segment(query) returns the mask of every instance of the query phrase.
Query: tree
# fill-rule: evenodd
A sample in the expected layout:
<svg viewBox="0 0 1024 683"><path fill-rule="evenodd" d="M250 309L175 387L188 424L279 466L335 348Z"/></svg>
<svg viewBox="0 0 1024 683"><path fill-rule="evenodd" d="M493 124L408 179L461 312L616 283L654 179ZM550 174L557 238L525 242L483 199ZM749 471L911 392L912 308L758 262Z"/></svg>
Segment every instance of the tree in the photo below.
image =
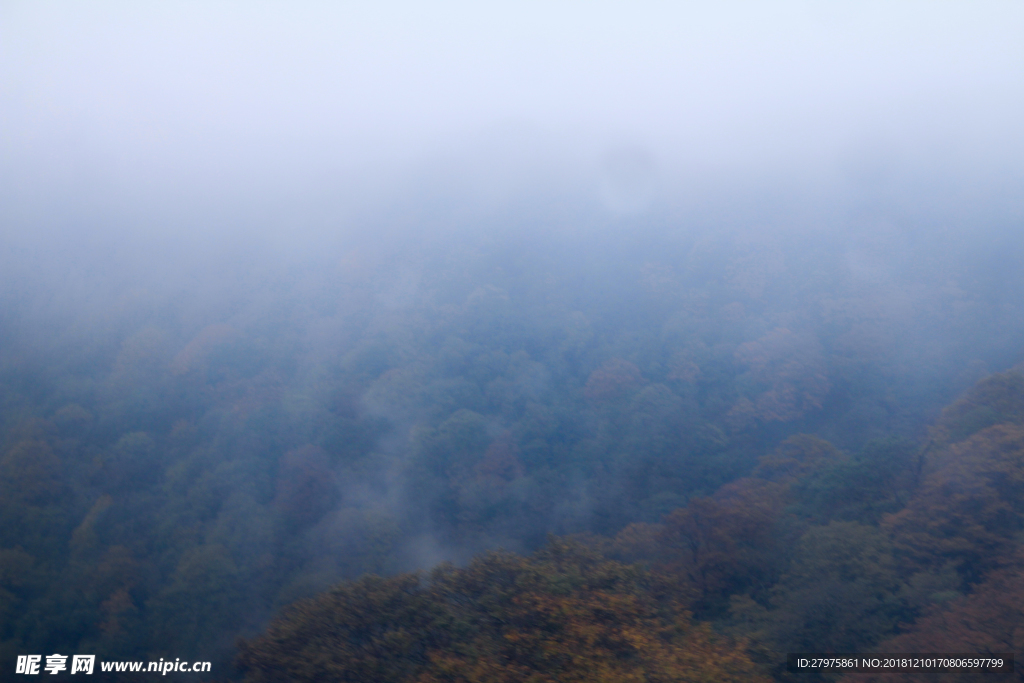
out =
<svg viewBox="0 0 1024 683"><path fill-rule="evenodd" d="M242 598L238 567L224 547L211 543L190 549L183 554L169 582L160 592L148 601L146 607L150 616L149 623L154 632L152 642L159 647L161 656L173 656L174 652L189 651L210 656L219 652L223 644L217 640L225 637L241 618L236 608Z"/></svg>
<svg viewBox="0 0 1024 683"><path fill-rule="evenodd" d="M767 639L780 652L859 652L892 633L907 613L901 595L904 589L893 557L891 544L884 533L875 528L852 522L833 522L825 526L812 527L801 538L795 550L789 570L784 573L772 591Z"/></svg>
<svg viewBox="0 0 1024 683"><path fill-rule="evenodd" d="M679 509L666 516L660 539L665 561L656 565L659 569L678 577L695 590L698 597L694 606L698 609L712 609L731 594L771 584L778 567L774 551L776 546L776 523L783 505L782 488L776 484L750 479L723 486L714 496L691 499L687 507Z"/></svg>
<svg viewBox="0 0 1024 683"><path fill-rule="evenodd" d="M317 446L307 445L287 452L281 459L279 465L274 504L289 524L296 526L308 525L320 519L336 502L338 495L338 488L326 453Z"/></svg>
<svg viewBox="0 0 1024 683"><path fill-rule="evenodd" d="M630 362L619 358L612 358L591 373L584 387L584 395L587 400L598 404L612 402L622 399L643 383L643 378L637 366Z"/></svg>
<svg viewBox="0 0 1024 683"><path fill-rule="evenodd" d="M876 647L879 652L927 652L991 654L996 653L1019 653L1024 651L1024 553L1018 552L1011 565L995 571L969 595L945 604L936 605L903 633L881 643ZM897 674L851 674L843 679L843 683L886 683L900 681L940 681L944 683L979 681L1010 680L1011 676L999 677L990 672L953 670L926 674L903 672ZM1017 661L1012 680L1024 681L1024 671Z"/></svg>
<svg viewBox="0 0 1024 683"><path fill-rule="evenodd" d="M789 437L777 446L773 452L762 457L754 472L754 476L776 482L790 484L836 462L841 461L842 455L831 443L815 436L804 434L798 434Z"/></svg>
<svg viewBox="0 0 1024 683"><path fill-rule="evenodd" d="M1024 428L1009 424L990 427L951 447L941 457L945 465L927 477L919 492L904 509L884 521L884 525L892 535L898 551L907 561L911 570L939 566L951 561L955 563L966 583L972 583L989 570L1000 565L1019 542L1018 535L1024 527Z"/></svg>
<svg viewBox="0 0 1024 683"><path fill-rule="evenodd" d="M751 397L743 397L732 410L731 417L738 426L752 421L767 422L787 422L797 419L810 411L819 409L831 388L826 372L825 358L820 342L810 333L799 335L781 326L757 340L741 344L736 351L736 360L750 369L746 376L752 386Z"/></svg>
<svg viewBox="0 0 1024 683"><path fill-rule="evenodd" d="M939 419L930 431L932 439L940 446L961 441L983 429L996 424L1008 422L1019 424L1024 423L1024 375L1018 372L1011 371L991 375L981 380L954 403L943 410Z"/></svg>
<svg viewBox="0 0 1024 683"><path fill-rule="evenodd" d="M896 512L906 504L917 486L919 475L918 467L919 449L909 442L891 438L871 441L855 457L832 460L793 485L793 496L798 502L796 506L798 513L819 523L825 523L834 519L877 524L883 515Z"/></svg>
<svg viewBox="0 0 1024 683"><path fill-rule="evenodd" d="M238 662L249 682L330 680L435 683L477 683L619 681L764 681L739 644L714 634L707 625L696 624L665 593L651 573L607 560L577 544L553 538L547 547L530 557L495 552L476 559L465 570L443 565L428 578L408 574L386 579L368 577L290 607L272 623L265 635L242 644Z"/></svg>

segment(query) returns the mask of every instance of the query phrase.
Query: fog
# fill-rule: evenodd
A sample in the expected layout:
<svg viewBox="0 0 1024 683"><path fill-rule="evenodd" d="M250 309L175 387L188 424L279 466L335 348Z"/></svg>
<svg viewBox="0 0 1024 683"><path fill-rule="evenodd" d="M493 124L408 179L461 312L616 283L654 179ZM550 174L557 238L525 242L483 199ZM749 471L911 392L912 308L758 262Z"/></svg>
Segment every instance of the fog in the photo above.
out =
<svg viewBox="0 0 1024 683"><path fill-rule="evenodd" d="M439 175L471 173L501 187L544 168L552 183L591 186L618 149L639 150L658 163L661 197L677 202L746 182L779 184L811 193L837 189L864 194L907 185L951 203L1008 203L1021 178L1021 7L1011 4L868 3L844 9L825 2L726 3L714 9L686 3L670 10L655 2L625 8L605 3L526 4L502 9L449 2L429 9L410 3L376 3L373 9L314 2L286 8L269 3L185 3L165 6L4 3L0 60L5 221L48 222L56 232L83 232L84 215L104 224L133 223L122 230L183 233L231 230L246 210L260 234L335 230L355 204L385 197Z"/></svg>
<svg viewBox="0 0 1024 683"><path fill-rule="evenodd" d="M1 543L47 563L51 583L20 599L34 615L63 581L89 584L81 608L106 624L2 631L0 641L66 649L83 642L109 653L202 651L225 663L234 636L254 634L284 603L368 571L386 574L467 559L488 548L536 549L548 533L612 535L631 523L649 523L754 471L760 459L793 434L811 433L854 455L883 437L928 444L941 410L978 380L1024 362L1024 8L1018 3L637 3L520 3L502 8L469 3L122 3L6 2L0 5L0 381L4 454L36 442L56 452L51 484L18 484L27 491L63 491L60 511L12 517ZM11 510L49 510L38 496L11 503ZM122 588L135 612L110 608ZM192 606L211 620L203 627L183 616ZM102 577L82 567L100 561Z"/></svg>
<svg viewBox="0 0 1024 683"><path fill-rule="evenodd" d="M489 9L455 2L429 8L394 2L367 8L329 4L186 3L164 6L9 2L0 9L0 206L5 252L16 246L55 266L65 257L110 271L156 260L161 279L209 253L214 263L240 251L300 259L338 247L338 239L365 242L371 234L392 241L448 230L460 222L487 233L493 216L532 205L533 223L569 223L541 216L569 205L597 213L574 224L580 239L591 239L610 218L667 212L680 231L717 222L816 224L816 230L870 232L873 225L918 216L943 239L998 230L1020 220L1024 126L1017 115L1024 100L1019 36L1024 14L1016 4L867 3L851 9L817 2L727 3L717 7L571 3Z"/></svg>

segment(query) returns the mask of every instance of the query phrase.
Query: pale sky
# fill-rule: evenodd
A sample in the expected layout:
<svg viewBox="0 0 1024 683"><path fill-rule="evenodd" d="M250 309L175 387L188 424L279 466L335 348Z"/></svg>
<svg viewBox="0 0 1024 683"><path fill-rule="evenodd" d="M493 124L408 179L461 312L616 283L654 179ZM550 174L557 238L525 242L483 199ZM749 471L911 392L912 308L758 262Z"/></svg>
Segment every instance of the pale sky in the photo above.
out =
<svg viewBox="0 0 1024 683"><path fill-rule="evenodd" d="M30 216L59 204L102 211L127 203L142 206L243 195L245 186L284 194L331 178L383 183L434 154L470 154L482 140L500 150L502 139L523 140L584 165L624 147L650 156L663 169L804 176L827 175L880 163L973 181L1024 177L1024 8L1021 2L621 2L414 3L218 2L7 2L0 4L0 168L2 215Z"/></svg>

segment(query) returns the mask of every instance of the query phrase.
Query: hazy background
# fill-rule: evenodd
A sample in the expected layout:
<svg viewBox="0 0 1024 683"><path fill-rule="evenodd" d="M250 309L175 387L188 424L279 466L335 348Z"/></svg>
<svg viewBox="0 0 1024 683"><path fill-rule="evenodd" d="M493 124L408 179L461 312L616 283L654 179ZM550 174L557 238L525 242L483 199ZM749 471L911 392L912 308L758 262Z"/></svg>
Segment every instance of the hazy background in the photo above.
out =
<svg viewBox="0 0 1024 683"><path fill-rule="evenodd" d="M353 3L99 3L5 2L0 10L0 148L4 231L23 244L29 231L55 240L116 232L120 238L214 235L294 246L329 233L360 231L354 213L444 188L464 204L495 202L526 185L581 193L622 212L659 202L690 207L708 202L708 196L756 186L798 192L800 202L924 198L942 212L998 209L1019 217L1024 93L1023 10L1018 3L858 3L847 7L825 2L705 3L528 3L487 8L471 3L375 3L371 8Z"/></svg>
<svg viewBox="0 0 1024 683"><path fill-rule="evenodd" d="M485 8L473 3L374 3L373 8L349 3L3 3L0 7L0 231L4 288L29 315L81 313L141 291L225 290L284 266L320 262L362 264L424 241L527 234L614 249L615 236L664 233L682 238L730 232L825 236L854 277L879 282L904 274L929 251L933 275L951 258L972 258L986 276L1016 277L1024 179L1024 8L1013 2L949 3L705 3L529 3Z"/></svg>

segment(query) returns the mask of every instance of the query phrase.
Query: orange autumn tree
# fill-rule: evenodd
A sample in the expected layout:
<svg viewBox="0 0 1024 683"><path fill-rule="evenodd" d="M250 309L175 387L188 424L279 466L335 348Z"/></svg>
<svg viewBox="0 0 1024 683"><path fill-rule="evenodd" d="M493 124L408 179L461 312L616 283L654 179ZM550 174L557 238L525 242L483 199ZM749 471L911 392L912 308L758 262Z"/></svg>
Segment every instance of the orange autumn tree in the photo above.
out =
<svg viewBox="0 0 1024 683"><path fill-rule="evenodd" d="M676 596L698 613L721 611L731 594L765 589L777 578L785 537L793 535L791 514L785 512L794 502L793 489L802 479L840 460L843 455L829 443L816 437L800 434L786 439L771 453L763 457L753 477L737 480L721 487L711 496L692 498L686 507L679 508L665 516L660 524L634 523L621 530L605 549L610 556L622 560L647 564L657 574L672 582Z"/></svg>
<svg viewBox="0 0 1024 683"><path fill-rule="evenodd" d="M712 497L693 498L687 507L678 509L666 516L658 538L661 558L654 566L658 571L674 577L686 587L680 592L694 596L694 608L706 609L730 595L770 581L775 568L776 525L785 500L781 485L756 479L742 479L722 487Z"/></svg>
<svg viewBox="0 0 1024 683"><path fill-rule="evenodd" d="M643 384L643 378L639 369L634 364L619 358L612 358L590 374L583 391L585 398L589 401L597 403L613 402L622 398Z"/></svg>
<svg viewBox="0 0 1024 683"><path fill-rule="evenodd" d="M278 681L402 681L425 683L583 682L764 681L739 644L715 635L707 625L697 624L671 599L653 576L641 569L606 560L577 544L556 539L531 557L495 552L477 559L464 569L442 566L426 580L408 574L386 579L371 577L339 586L318 597L296 603L277 618L263 636L242 644L238 663L251 683Z"/></svg>
<svg viewBox="0 0 1024 683"><path fill-rule="evenodd" d="M1024 424L1024 374L1014 370L993 374L981 380L956 401L943 410L939 419L930 431L932 442L938 446L960 441L985 428L1000 423Z"/></svg>
<svg viewBox="0 0 1024 683"><path fill-rule="evenodd" d="M730 596L738 594L765 594L778 577L787 557L786 549L797 532L793 516L787 509L793 505L793 488L802 478L840 459L842 455L828 442L809 435L795 435L781 443L775 451L762 458L752 477L737 480L721 487L713 495L690 498L688 504L666 515L660 523L633 523L625 527L610 540L589 539L608 556L621 561L641 563L672 588L673 596L702 618L718 618L729 609Z"/></svg>
<svg viewBox="0 0 1024 683"><path fill-rule="evenodd" d="M756 340L741 344L735 352L736 361L748 367L748 372L740 376L750 383L750 396L741 397L730 412L730 421L737 427L759 422L789 422L820 408L831 387L827 374L825 354L819 341L810 333L795 333L784 327L779 327Z"/></svg>
<svg viewBox="0 0 1024 683"><path fill-rule="evenodd" d="M940 454L940 467L928 476L919 492L902 511L887 518L883 525L889 530L900 553L914 567L937 566L952 561L966 580L973 582L986 572L1001 565L1003 559L1019 545L1019 535L1024 528L1024 429L1015 425L1003 424L984 429Z"/></svg>

